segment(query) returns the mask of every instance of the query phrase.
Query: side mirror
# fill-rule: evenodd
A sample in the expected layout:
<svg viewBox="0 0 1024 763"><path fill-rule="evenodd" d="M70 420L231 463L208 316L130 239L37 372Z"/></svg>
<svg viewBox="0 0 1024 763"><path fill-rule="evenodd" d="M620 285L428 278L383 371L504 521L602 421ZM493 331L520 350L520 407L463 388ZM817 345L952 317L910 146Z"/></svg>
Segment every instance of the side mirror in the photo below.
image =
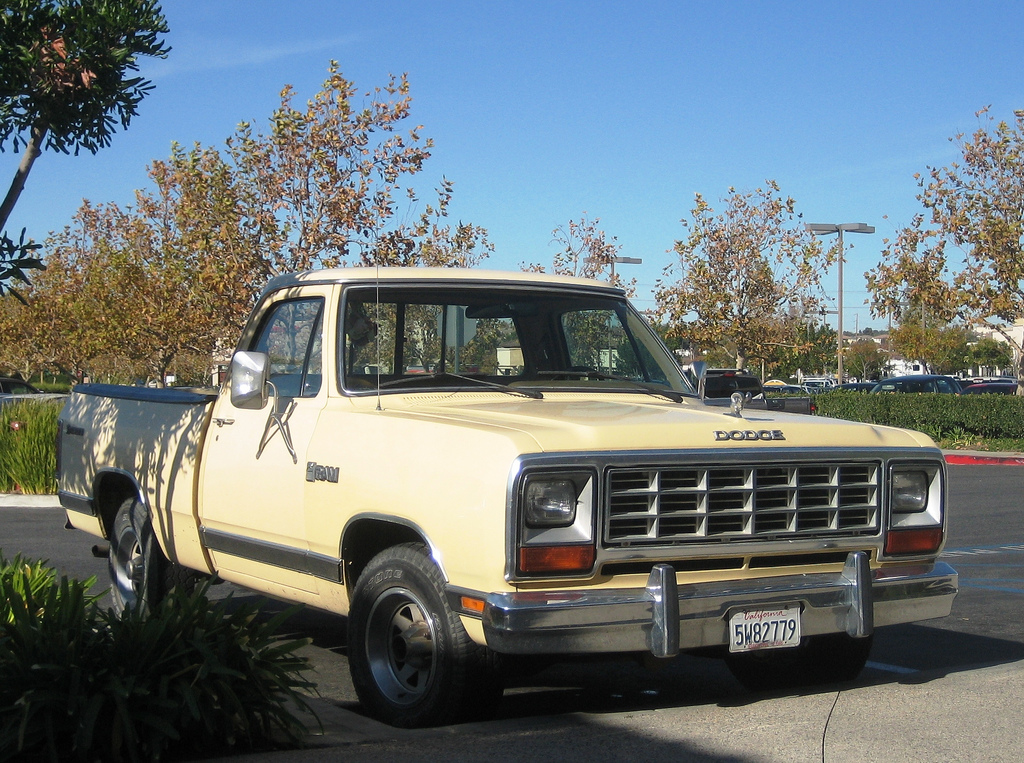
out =
<svg viewBox="0 0 1024 763"><path fill-rule="evenodd" d="M231 402L236 408L262 410L268 403L268 379L269 357L266 353L237 351L232 358L230 370L230 392Z"/></svg>

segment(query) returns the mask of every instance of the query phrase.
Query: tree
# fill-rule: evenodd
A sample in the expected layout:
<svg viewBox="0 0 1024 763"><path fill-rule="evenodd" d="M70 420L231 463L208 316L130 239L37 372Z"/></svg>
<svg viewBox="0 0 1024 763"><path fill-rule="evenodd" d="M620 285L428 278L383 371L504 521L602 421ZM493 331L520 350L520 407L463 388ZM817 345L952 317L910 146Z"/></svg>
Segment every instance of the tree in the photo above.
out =
<svg viewBox="0 0 1024 763"><path fill-rule="evenodd" d="M174 144L170 158L150 164L151 190L137 191L134 207L83 204L71 225L47 241L51 270L27 296L38 329L30 339L19 335L0 314L0 335L19 337L20 355L78 376L87 369L123 378L163 379L168 371L195 366L231 344L269 276L294 269L336 265L344 262L442 266L474 264L491 250L484 229L470 224L449 225L446 220L452 196L452 182L442 178L436 202L416 213L414 192L400 185L429 155L422 146L410 152L419 137L394 137L398 121L408 116L407 85L392 85L384 89L399 99L391 103L374 90L374 103L359 111L349 99L354 90L331 66L331 76L308 110L283 119L292 93L287 87L267 138L244 126L224 151L197 145L188 150Z"/></svg>
<svg viewBox="0 0 1024 763"><path fill-rule="evenodd" d="M691 212L692 222L682 221L689 234L685 240L677 241L674 248L679 262L665 269L665 280L659 282L656 294L659 311L669 319L671 333L685 335L707 352L714 348L728 348L737 368L744 368L749 358L770 358L779 347L797 347L796 332L803 316L818 312L821 273L836 260L835 248L824 252L820 243L799 225L793 198L783 198L776 183L768 180L765 188L742 194L731 188L722 213L717 215L700 193Z"/></svg>
<svg viewBox="0 0 1024 763"><path fill-rule="evenodd" d="M987 117L969 139L960 133L951 139L962 153L962 160L941 168L929 168L925 176L918 176L920 201L926 212L920 213L885 246L879 266L866 275L874 315L892 315L899 321L908 313L923 313L946 324L957 322L998 332L1013 346L1019 359L1024 349L1007 328L1024 315L1024 176L1020 169L1024 160L1024 111L1016 111L1013 125Z"/></svg>
<svg viewBox="0 0 1024 763"><path fill-rule="evenodd" d="M862 339L854 342L845 349L844 356L844 364L847 371L853 376L862 381L879 378L890 360L878 343L869 339Z"/></svg>
<svg viewBox="0 0 1024 763"><path fill-rule="evenodd" d="M943 374L955 373L966 369L971 363L969 344L970 333L963 325L948 325L935 320L927 322L918 317L906 312L904 321L890 332L890 345L893 350L905 358L920 360L928 372Z"/></svg>
<svg viewBox="0 0 1024 763"><path fill-rule="evenodd" d="M609 236L599 226L600 218L589 219L585 211L579 220L570 220L567 225L558 227L552 231L552 242L562 247L552 258L552 272L558 275L603 280L624 288L629 295L635 291L635 279L624 283L619 274L614 272L614 262L621 249L615 236ZM539 264L523 265L523 269L535 272L545 272L545 267Z"/></svg>
<svg viewBox="0 0 1024 763"><path fill-rule="evenodd" d="M793 344L776 346L766 359L771 370L770 375L781 378L794 378L801 374L805 375L830 374L834 371L836 361L837 333L831 326L810 321L803 321L795 330Z"/></svg>
<svg viewBox="0 0 1024 763"><path fill-rule="evenodd" d="M1003 370L1013 365L1013 355L1006 343L990 337L983 337L970 347L970 356L972 364L980 369L988 369L990 373L995 371L995 375L1001 374Z"/></svg>
<svg viewBox="0 0 1024 763"><path fill-rule="evenodd" d="M142 98L151 88L151 82L128 74L138 71L138 56L166 57L168 51L158 36L169 31L159 5L153 0L8 0L0 13L0 151L8 140L24 154L10 188L0 207L0 229L4 228L34 162L44 149L77 154L82 148L94 153L109 144L118 122L126 129Z"/></svg>
<svg viewBox="0 0 1024 763"><path fill-rule="evenodd" d="M454 228L444 223L452 196L452 183L445 178L435 191L438 201L425 207L410 224L401 221L410 217L403 205L415 206L419 199L414 186L400 184L420 172L434 142L420 137L421 125L400 133L399 128L409 117L412 105L407 77L392 77L387 85L364 95L371 100L359 107L357 87L342 75L333 60L322 88L302 111L293 107L294 91L289 85L282 90L281 105L271 117L268 134L263 135L244 123L228 142L228 153L241 201L260 246L265 275L337 265L354 260L359 264L472 266L490 254L492 248L483 228L461 223Z"/></svg>

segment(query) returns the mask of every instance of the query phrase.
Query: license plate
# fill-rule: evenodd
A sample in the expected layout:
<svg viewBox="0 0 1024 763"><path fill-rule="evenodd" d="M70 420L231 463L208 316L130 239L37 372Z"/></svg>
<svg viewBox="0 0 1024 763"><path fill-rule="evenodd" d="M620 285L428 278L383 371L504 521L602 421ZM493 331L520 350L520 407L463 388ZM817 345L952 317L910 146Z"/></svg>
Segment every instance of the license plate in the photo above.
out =
<svg viewBox="0 0 1024 763"><path fill-rule="evenodd" d="M736 612L731 616L729 623L730 642L729 652L746 652L764 649L794 647L799 645L801 637L800 606L795 605L776 608L743 610Z"/></svg>

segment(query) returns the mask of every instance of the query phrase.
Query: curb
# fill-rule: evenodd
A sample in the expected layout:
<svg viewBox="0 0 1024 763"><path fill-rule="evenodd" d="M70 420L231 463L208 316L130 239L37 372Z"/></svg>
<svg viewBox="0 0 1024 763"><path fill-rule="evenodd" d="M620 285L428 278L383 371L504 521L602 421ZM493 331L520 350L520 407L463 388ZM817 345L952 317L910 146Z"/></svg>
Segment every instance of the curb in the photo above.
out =
<svg viewBox="0 0 1024 763"><path fill-rule="evenodd" d="M945 452L944 457L947 464L960 465L1005 465L1024 466L1024 455L986 455L974 453L959 453Z"/></svg>
<svg viewBox="0 0 1024 763"><path fill-rule="evenodd" d="M0 508L60 508L61 506L57 495L28 495L17 493L0 493Z"/></svg>

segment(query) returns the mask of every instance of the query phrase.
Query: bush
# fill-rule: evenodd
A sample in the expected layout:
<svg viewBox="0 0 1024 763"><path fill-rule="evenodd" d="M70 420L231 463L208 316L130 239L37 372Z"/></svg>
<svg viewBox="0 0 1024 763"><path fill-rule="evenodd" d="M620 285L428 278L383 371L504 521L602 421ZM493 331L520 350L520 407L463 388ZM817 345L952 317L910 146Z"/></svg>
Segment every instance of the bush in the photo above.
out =
<svg viewBox="0 0 1024 763"><path fill-rule="evenodd" d="M28 494L56 493L56 452L57 420L64 403L58 400L32 401L25 400L0 406L0 492L19 491Z"/></svg>
<svg viewBox="0 0 1024 763"><path fill-rule="evenodd" d="M1024 397L996 395L906 394L870 394L842 391L834 391L814 396L819 415L843 419L920 430L937 439L954 432L989 438L1024 439Z"/></svg>
<svg viewBox="0 0 1024 763"><path fill-rule="evenodd" d="M235 606L230 600L210 601L205 596L209 583L191 594L176 590L145 614L132 608L120 614L98 608L85 592L92 583L51 576L51 584L38 591L32 586L11 587L0 622L0 760L20 759L137 761L216 754L299 742L305 728L292 709L312 712L300 691L313 688L302 676L309 662L295 653L308 639L280 641L274 634L291 611L263 620L253 607Z"/></svg>

